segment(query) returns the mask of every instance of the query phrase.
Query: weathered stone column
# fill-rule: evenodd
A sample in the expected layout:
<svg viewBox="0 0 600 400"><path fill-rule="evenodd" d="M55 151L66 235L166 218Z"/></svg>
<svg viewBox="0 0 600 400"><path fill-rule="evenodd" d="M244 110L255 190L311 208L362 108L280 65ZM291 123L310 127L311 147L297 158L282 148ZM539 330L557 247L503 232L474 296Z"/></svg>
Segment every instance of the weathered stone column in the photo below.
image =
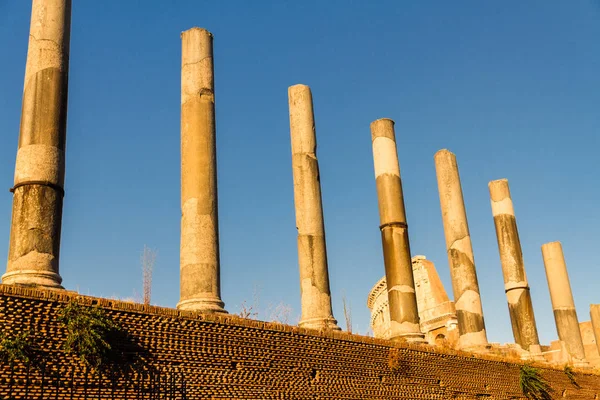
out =
<svg viewBox="0 0 600 400"><path fill-rule="evenodd" d="M33 0L32 11L22 107L20 134L14 179L12 219L7 270L1 281L5 284L19 284L61 288L62 279L59 274L59 257L64 186L69 54L71 10L71 0Z"/></svg>
<svg viewBox="0 0 600 400"><path fill-rule="evenodd" d="M177 306L179 309L209 312L225 312L220 293L220 278L216 149L213 55L213 38L211 32L195 27L182 33L181 122L181 204L182 210L180 256L180 301Z"/></svg>
<svg viewBox="0 0 600 400"><path fill-rule="evenodd" d="M592 325L593 330L597 348L600 354L600 304L590 304L590 314Z"/></svg>
<svg viewBox="0 0 600 400"><path fill-rule="evenodd" d="M424 341L424 335L420 332L419 320L408 234L399 164L397 153L394 125L394 121L390 119L380 119L371 123L371 132L375 173L379 207L380 223L389 305L390 321L390 339L397 339L403 338L412 341Z"/></svg>
<svg viewBox="0 0 600 400"><path fill-rule="evenodd" d="M459 330L459 348L466 348L487 345L487 339L479 288L467 219L458 168L455 155L446 149L442 149L436 153L434 157L447 252L449 262Z"/></svg>
<svg viewBox="0 0 600 400"><path fill-rule="evenodd" d="M542 244L542 253L555 319L559 340L563 341L566 345L567 350L573 360L574 364L587 364L585 360L585 353L574 302L565 261L560 241Z"/></svg>
<svg viewBox="0 0 600 400"><path fill-rule="evenodd" d="M298 84L288 88L294 191L294 196L297 231L298 254L301 288L301 319L299 323L301 327L317 329L324 328L340 330L333 316L332 310L327 260L325 236L318 162L316 154L316 139L312 97L310 87Z"/></svg>
<svg viewBox="0 0 600 400"><path fill-rule="evenodd" d="M513 205L507 179L502 179L489 182L489 188L492 212L496 231L498 246L503 274L506 293L514 338L516 343L524 349L533 353L541 353L531 297L526 274Z"/></svg>

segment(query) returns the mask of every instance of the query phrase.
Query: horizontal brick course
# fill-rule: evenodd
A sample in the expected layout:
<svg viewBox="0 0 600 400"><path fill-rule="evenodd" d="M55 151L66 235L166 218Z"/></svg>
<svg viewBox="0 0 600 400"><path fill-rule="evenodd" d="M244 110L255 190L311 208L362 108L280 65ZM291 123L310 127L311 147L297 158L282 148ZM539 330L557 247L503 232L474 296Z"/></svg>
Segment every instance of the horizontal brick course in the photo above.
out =
<svg viewBox="0 0 600 400"><path fill-rule="evenodd" d="M188 398L251 399L494 399L523 398L519 385L519 364L446 349L437 349L424 345L391 342L384 340L332 331L321 332L279 324L243 319L230 315L212 315L90 297L63 291L45 291L28 288L0 285L0 325L8 332L30 331L34 334L35 344L60 365L78 366L74 372L64 370L61 375L65 385L58 398L71 398L66 388L71 378L81 383L84 369L80 362L61 350L67 334L56 320L57 313L64 304L74 298L80 303L102 307L126 332L145 358L154 366L183 374ZM552 385L558 398L566 391L566 398L591 400L600 396L600 376L577 371L576 377L581 389L573 386L563 371L540 366L541 373ZM0 367L0 399L8 395L9 368L5 365ZM25 372L17 368L13 390L18 387L18 396L23 399ZM398 351L399 369L394 372L388 364L389 351ZM125 380L117 382L116 398L126 398L128 391ZM83 395L78 391L73 398Z"/></svg>

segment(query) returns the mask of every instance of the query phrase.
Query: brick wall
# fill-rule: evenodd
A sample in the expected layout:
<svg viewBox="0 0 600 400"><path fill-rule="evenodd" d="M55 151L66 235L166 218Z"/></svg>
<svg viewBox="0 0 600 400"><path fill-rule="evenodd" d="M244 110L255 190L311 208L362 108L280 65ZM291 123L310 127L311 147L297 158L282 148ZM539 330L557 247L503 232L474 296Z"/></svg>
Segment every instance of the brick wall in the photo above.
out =
<svg viewBox="0 0 600 400"><path fill-rule="evenodd" d="M245 399L498 399L523 398L519 385L519 365L447 350L440 352L426 346L395 344L382 340L337 332L319 332L278 324L240 319L233 316L215 316L82 296L62 291L44 291L0 285L0 327L5 331L29 330L34 334L35 344L43 351L48 362L61 372L52 379L63 380L53 396L46 398L83 399L83 390L101 394L91 398L143 398L130 392L135 376L129 383L117 377L100 385L87 378L79 362L60 350L66 333L56 320L56 314L63 304L75 297L83 304L100 305L128 333L126 347L139 352L143 358L157 370L168 368L185 388L186 398ZM562 370L540 368L543 375L553 386L556 398L583 399L598 399L600 395L600 376L577 371L576 376L580 389L574 386ZM25 382L22 368L10 377L10 368L4 364L0 368L0 399L7 398L9 382L15 398L39 398L40 373ZM400 368L394 372L387 364L390 351L399 353ZM183 398L182 394L173 393L173 398Z"/></svg>

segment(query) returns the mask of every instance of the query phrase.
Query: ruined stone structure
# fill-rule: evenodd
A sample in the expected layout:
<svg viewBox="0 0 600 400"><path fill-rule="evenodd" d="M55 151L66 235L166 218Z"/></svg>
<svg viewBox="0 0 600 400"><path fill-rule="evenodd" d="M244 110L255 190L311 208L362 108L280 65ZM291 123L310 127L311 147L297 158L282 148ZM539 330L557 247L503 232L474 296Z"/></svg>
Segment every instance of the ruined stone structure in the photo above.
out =
<svg viewBox="0 0 600 400"><path fill-rule="evenodd" d="M587 365L585 358L585 352L580 332L579 325L564 257L561 242L552 242L542 245L542 252L548 284L559 340L564 342L566 349L574 364L583 366Z"/></svg>
<svg viewBox="0 0 600 400"><path fill-rule="evenodd" d="M596 368L600 367L600 355L597 344L593 328L592 321L584 321L579 324L580 331L584 348L585 359L592 367Z"/></svg>
<svg viewBox="0 0 600 400"><path fill-rule="evenodd" d="M312 96L309 86L304 85L295 85L288 89L294 189L294 198L298 236L298 254L300 274L301 294L301 319L298 326L317 329L322 328L339 329L333 315L332 310L327 260L325 236L318 162L316 152L317 147Z"/></svg>
<svg viewBox="0 0 600 400"><path fill-rule="evenodd" d="M434 344L456 347L459 338L458 323L454 302L450 300L433 263L425 258L425 256L415 256L412 263L419 313L421 330L425 335L429 343Z"/></svg>
<svg viewBox="0 0 600 400"><path fill-rule="evenodd" d="M407 225L394 128L394 122L390 119L380 119L371 123L371 133L380 218L380 222L389 306L390 322L390 339L402 338L414 341L424 340L420 330L416 296L415 292Z"/></svg>
<svg viewBox="0 0 600 400"><path fill-rule="evenodd" d="M458 340L458 323L454 303L450 301L433 263L421 255L412 257L412 265L420 324L420 329L429 344L456 347ZM388 339L390 335L389 308L386 280L384 276L375 285L369 294L367 304L371 312L370 325L375 337Z"/></svg>
<svg viewBox="0 0 600 400"><path fill-rule="evenodd" d="M384 275L372 288L368 295L367 302L367 306L371 313L370 326L375 338L390 339L390 321L389 304L388 300L386 279Z"/></svg>
<svg viewBox="0 0 600 400"><path fill-rule="evenodd" d="M454 154L444 148L434 155L441 210L453 289L460 337L458 345L462 348L480 347L487 345L487 338L472 247L456 158Z"/></svg>
<svg viewBox="0 0 600 400"><path fill-rule="evenodd" d="M523 258L510 190L506 178L489 182L489 187L492 209L504 279L505 289L515 342L525 350L535 353L540 353L541 351L530 292L524 265Z"/></svg>
<svg viewBox="0 0 600 400"><path fill-rule="evenodd" d="M590 304L590 312L591 322L593 330L595 341L598 348L598 352L600 353L600 304Z"/></svg>
<svg viewBox="0 0 600 400"><path fill-rule="evenodd" d="M519 365L502 358L514 347L536 353L539 343L510 194L505 180L491 182L490 193L515 340L521 346L509 345L493 353L487 340L472 247L456 159L447 149L435 154L436 173L455 303L449 299L432 262L419 255L411 259L407 223L393 121L379 118L370 125L378 199L385 274L368 295L374 333L385 340L341 333L332 312L312 98L309 86L295 85L288 89L302 312L300 327L246 320L228 315L221 300L220 279L213 51L213 36L205 29L193 28L182 33L181 105L181 200L180 299L176 310L81 296L60 289L59 252L65 165L66 118L71 0L33 0L19 145L15 170L13 210L7 269L0 286L0 321L2 340L28 331L33 349L48 368L0 363L0 398L42 398L44 379L54 380L56 399L76 399L82 397L75 384L87 395L89 369L63 349L67 333L58 316L68 302L98 307L124 330L111 337L121 356L142 358L142 362L133 373L133 377L168 367L175 369L184 381L182 396L173 398L298 399L348 398L491 399L524 398L519 385ZM556 242L541 246L560 341L544 347L542 355L546 360L588 367L587 360L600 360L598 348L600 333L600 305L591 305L591 322L578 323L561 244ZM542 374L563 397L575 399L597 399L600 395L599 377L578 371L576 387L562 371L541 366ZM117 376L122 365L113 366L112 376L97 374L97 398L131 399L125 376ZM135 398L144 397L146 388L141 385ZM454 351L453 346L470 352Z"/></svg>
<svg viewBox="0 0 600 400"><path fill-rule="evenodd" d="M71 10L71 0L33 0L26 67L19 141L14 178L12 219L7 269L2 278L2 283L33 285L51 288L61 288L62 279L59 274L59 258L64 188L69 55Z"/></svg>
<svg viewBox="0 0 600 400"><path fill-rule="evenodd" d="M182 377L179 385L185 389L185 397L181 394L165 398L186 399L214 398L227 399L402 399L444 400L451 399L526 399L519 385L520 365L486 356L475 357L470 353L436 349L429 346L394 342L329 330L320 331L238 318L228 314L206 314L74 295L64 291L43 291L0 284L0 316L4 327L15 332L25 326L32 326L31 337L40 352L47 355L46 385L58 377L61 383L57 399L81 399L86 388L90 398L108 398L119 400L150 397L147 392L132 393L132 383L137 381L140 373L134 373L130 380L110 380L110 374L103 374L103 385L86 384L83 367L56 375L58 365L81 365L74 355L61 351L66 335L65 329L57 320L57 314L69 300L76 298L80 304L100 306L125 332L123 342L114 344L125 351L137 350L159 370L171 365ZM561 367L555 369L539 366L539 370L555 391L555 398L590 400L600 395L600 380L597 375L576 371L577 387L573 385ZM11 369L4 363L0 367L0 399L14 394L16 399L39 399L41 372L32 368L28 389L24 365L17 364L11 390Z"/></svg>
<svg viewBox="0 0 600 400"><path fill-rule="evenodd" d="M181 207L182 211L180 261L180 301L176 307L187 310L200 310L208 312L225 312L220 293L220 275L217 184L215 111L213 52L213 38L211 33L204 29L193 28L182 33L181 106Z"/></svg>
<svg viewBox="0 0 600 400"><path fill-rule="evenodd" d="M597 342L593 329L592 321L579 322L579 327L586 361L590 368L596 369L600 368L600 354L598 349ZM569 353L566 343L560 340L555 340L550 342L550 346L542 346L543 350L542 357L543 355L544 360L558 366L571 365L574 363L572 358ZM586 367L586 363L579 363L578 367Z"/></svg>

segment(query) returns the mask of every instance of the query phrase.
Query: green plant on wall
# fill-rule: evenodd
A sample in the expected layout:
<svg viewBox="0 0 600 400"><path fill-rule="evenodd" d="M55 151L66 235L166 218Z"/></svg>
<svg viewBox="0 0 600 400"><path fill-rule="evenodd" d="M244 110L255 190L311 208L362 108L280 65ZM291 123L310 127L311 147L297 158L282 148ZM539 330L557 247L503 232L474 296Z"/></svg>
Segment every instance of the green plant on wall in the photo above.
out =
<svg viewBox="0 0 600 400"><path fill-rule="evenodd" d="M23 332L19 333L15 336L9 336L3 332L0 335L0 360L3 362L7 362L11 365L18 361L20 361L26 364L30 362L32 358L32 346L28 334Z"/></svg>
<svg viewBox="0 0 600 400"><path fill-rule="evenodd" d="M111 357L112 346L110 342L115 333L120 332L120 327L111 319L106 315L102 309L95 307L83 306L71 300L59 313L58 319L65 327L67 331L67 336L64 345L64 350L68 353L74 354L84 363L88 366L94 369L102 368L109 361Z"/></svg>
<svg viewBox="0 0 600 400"><path fill-rule="evenodd" d="M575 374L570 366L567 363L564 368L564 372L565 374L573 385L578 388L580 388L580 386L576 380Z"/></svg>
<svg viewBox="0 0 600 400"><path fill-rule="evenodd" d="M545 379L541 375L538 369L526 364L520 368L520 386L523 393L528 399L537 400L548 400L552 399L551 394L553 390Z"/></svg>

